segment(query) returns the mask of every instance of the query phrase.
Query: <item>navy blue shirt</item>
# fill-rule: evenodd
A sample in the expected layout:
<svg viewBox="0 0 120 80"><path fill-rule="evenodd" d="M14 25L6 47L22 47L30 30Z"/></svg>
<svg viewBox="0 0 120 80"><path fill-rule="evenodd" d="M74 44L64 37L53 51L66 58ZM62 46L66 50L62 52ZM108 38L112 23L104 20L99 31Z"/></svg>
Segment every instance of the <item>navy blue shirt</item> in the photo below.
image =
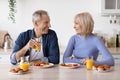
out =
<svg viewBox="0 0 120 80"><path fill-rule="evenodd" d="M42 40L43 42L42 47L43 45L42 49L43 47L43 52L44 56L48 58L48 62L55 64L59 64L59 54L60 56L59 51L58 39L56 34L55 31L54 31L50 29L48 31L48 34L46 34L42 35ZM15 65L17 62L15 56L16 52L23 48L29 41L31 39L35 38L35 36L34 29L30 30L28 30L24 32L20 33L20 34L15 42L15 45L13 51L10 56L10 59L11 63ZM31 55L30 54L31 49L30 49L26 52L25 56Z"/></svg>

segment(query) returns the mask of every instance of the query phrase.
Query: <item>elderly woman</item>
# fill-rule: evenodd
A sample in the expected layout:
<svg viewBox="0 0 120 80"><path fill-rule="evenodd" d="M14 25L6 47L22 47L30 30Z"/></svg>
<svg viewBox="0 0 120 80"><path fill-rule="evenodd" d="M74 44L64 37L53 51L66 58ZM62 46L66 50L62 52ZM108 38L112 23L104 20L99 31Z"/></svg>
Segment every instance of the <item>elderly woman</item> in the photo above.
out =
<svg viewBox="0 0 120 80"><path fill-rule="evenodd" d="M94 64L99 64L104 65L102 64L107 64L111 66L115 65L114 64L114 60L112 56L108 50L105 46L102 40L100 40L102 39L92 33L94 26L94 22L91 15L89 13L85 12L84 13L80 13L75 16L74 21L74 28L76 32L76 34L71 37L69 41L68 45L65 51L63 58L63 62L65 63L69 62L74 63L85 64L86 62L86 58L89 56L93 56ZM102 57L102 60L101 61L97 61L97 58L99 53L101 53ZM72 56L74 57L71 57Z"/></svg>

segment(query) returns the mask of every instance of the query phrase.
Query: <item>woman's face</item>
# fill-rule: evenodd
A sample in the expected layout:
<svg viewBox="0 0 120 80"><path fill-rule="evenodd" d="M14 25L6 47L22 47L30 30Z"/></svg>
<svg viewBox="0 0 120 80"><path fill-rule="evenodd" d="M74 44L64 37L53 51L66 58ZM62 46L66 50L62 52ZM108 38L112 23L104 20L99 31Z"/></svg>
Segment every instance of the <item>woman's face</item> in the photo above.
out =
<svg viewBox="0 0 120 80"><path fill-rule="evenodd" d="M82 27L79 22L78 19L75 19L74 22L74 28L77 34L81 34L82 32Z"/></svg>

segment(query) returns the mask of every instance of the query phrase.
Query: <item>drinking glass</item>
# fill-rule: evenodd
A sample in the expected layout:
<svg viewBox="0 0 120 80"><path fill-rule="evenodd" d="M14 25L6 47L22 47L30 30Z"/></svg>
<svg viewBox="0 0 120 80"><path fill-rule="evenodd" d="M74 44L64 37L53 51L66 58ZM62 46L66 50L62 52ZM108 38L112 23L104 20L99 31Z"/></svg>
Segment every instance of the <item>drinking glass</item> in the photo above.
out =
<svg viewBox="0 0 120 80"><path fill-rule="evenodd" d="M94 63L93 56L88 56L88 57L86 61L86 68L89 70L91 70L93 66Z"/></svg>
<svg viewBox="0 0 120 80"><path fill-rule="evenodd" d="M37 45L35 45L35 49L36 51L40 51L42 46L41 44L42 40L41 38L37 38L39 39L34 39L37 43Z"/></svg>
<svg viewBox="0 0 120 80"><path fill-rule="evenodd" d="M35 46L35 50L38 51L42 50L41 49L41 43L39 42L37 42L37 46Z"/></svg>

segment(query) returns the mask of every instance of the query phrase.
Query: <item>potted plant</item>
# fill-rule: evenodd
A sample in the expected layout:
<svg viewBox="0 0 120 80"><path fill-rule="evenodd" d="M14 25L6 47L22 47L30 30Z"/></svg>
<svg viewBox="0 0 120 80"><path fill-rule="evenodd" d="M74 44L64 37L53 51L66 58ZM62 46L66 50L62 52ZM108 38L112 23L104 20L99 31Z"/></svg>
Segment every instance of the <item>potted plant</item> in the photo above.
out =
<svg viewBox="0 0 120 80"><path fill-rule="evenodd" d="M12 20L12 23L15 23L15 19L16 7L16 0L8 0L9 6L9 14L8 18L11 22Z"/></svg>

